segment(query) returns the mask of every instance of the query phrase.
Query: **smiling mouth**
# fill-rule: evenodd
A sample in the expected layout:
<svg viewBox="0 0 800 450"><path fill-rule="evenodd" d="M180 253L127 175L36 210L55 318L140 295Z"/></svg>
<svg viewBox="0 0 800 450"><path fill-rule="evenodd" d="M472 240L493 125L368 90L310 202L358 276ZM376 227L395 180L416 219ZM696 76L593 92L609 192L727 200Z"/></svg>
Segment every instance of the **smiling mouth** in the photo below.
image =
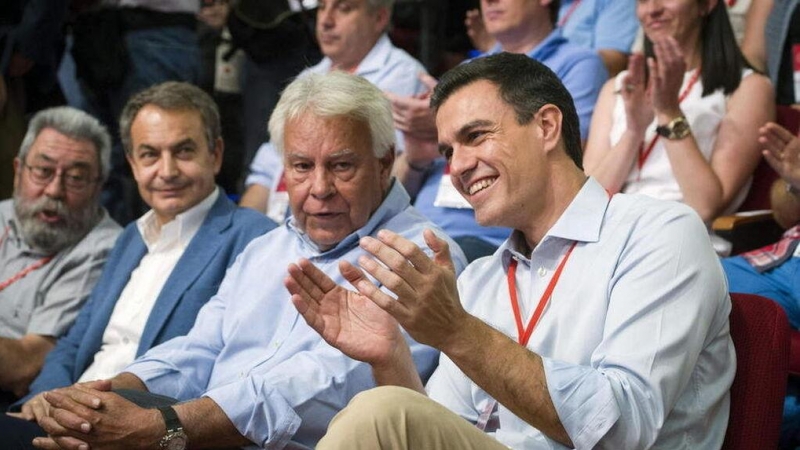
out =
<svg viewBox="0 0 800 450"><path fill-rule="evenodd" d="M60 222L62 219L61 215L56 212L51 210L43 210L38 214L41 220L47 223L53 223Z"/></svg>
<svg viewBox="0 0 800 450"><path fill-rule="evenodd" d="M494 184L498 177L493 177L491 178L485 178L478 181L474 183L468 187L468 194L473 195L489 187Z"/></svg>

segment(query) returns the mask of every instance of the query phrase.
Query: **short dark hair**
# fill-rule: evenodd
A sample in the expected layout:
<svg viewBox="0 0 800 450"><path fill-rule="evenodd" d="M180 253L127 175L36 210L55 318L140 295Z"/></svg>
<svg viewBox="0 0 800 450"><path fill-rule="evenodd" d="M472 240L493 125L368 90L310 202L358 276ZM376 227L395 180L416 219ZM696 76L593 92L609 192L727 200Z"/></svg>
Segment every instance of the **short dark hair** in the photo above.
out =
<svg viewBox="0 0 800 450"><path fill-rule="evenodd" d="M205 92L197 86L184 82L169 81L148 88L132 96L123 109L120 119L120 136L125 151L128 155L132 152L131 129L132 124L141 109L148 105L152 105L165 110L187 110L199 112L205 131L209 151L214 151L216 140L221 137L221 127L219 111L213 99Z"/></svg>
<svg viewBox="0 0 800 450"><path fill-rule="evenodd" d="M465 86L481 80L486 80L497 86L502 100L514 109L518 124L523 125L530 123L536 113L546 104L552 104L560 110L563 116L561 133L567 153L578 168L582 169L582 150L578 117L572 97L554 72L539 62L524 55L503 52L498 54L476 59L470 62L460 65L444 74L431 96L431 106L435 112L455 92Z"/></svg>
<svg viewBox="0 0 800 450"><path fill-rule="evenodd" d="M702 60L701 67L701 78L703 85L702 96L706 96L721 88L726 95L733 93L738 87L742 78L742 72L744 68L753 68L746 59L741 51L734 34L727 11L727 7L723 1L719 1L703 19L700 32ZM646 57L654 57L652 42L645 35L644 48ZM709 0L695 0L702 5Z"/></svg>

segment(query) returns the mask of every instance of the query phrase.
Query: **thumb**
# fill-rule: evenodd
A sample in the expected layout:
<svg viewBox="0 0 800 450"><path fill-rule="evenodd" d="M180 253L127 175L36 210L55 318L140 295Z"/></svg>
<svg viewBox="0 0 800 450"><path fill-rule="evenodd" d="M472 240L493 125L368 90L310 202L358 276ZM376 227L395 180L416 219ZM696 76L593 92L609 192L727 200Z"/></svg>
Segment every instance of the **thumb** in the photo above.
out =
<svg viewBox="0 0 800 450"><path fill-rule="evenodd" d="M433 252L433 262L437 265L448 269L453 272L455 271L447 241L438 237L431 229L424 229L423 236L427 245Z"/></svg>
<svg viewBox="0 0 800 450"><path fill-rule="evenodd" d="M435 78L428 74L424 72L420 72L419 77L420 81L428 88L431 90L435 88L439 81L435 79Z"/></svg>

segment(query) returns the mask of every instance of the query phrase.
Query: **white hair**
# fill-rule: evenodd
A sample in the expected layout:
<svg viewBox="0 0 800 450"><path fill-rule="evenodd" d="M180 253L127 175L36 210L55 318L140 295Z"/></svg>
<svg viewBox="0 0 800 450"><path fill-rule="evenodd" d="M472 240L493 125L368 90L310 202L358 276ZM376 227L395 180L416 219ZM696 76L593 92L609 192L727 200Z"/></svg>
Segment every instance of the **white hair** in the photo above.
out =
<svg viewBox="0 0 800 450"><path fill-rule="evenodd" d="M380 90L365 79L339 71L335 71L324 74L310 74L296 79L285 89L269 120L269 129L271 142L279 152L284 153L284 128L287 121L296 119L306 112L310 112L316 116L325 118L340 117L352 119L365 124L369 127L374 154L379 158L385 156L388 151L394 151L395 135L390 102Z"/></svg>

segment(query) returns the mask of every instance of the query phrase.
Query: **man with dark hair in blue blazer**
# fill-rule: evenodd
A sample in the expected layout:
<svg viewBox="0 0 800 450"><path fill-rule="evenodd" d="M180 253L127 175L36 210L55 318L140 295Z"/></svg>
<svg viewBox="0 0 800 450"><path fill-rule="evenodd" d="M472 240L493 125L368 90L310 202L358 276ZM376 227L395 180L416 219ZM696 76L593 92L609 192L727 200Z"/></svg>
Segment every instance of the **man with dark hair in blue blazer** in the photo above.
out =
<svg viewBox="0 0 800 450"><path fill-rule="evenodd" d="M274 223L261 214L236 207L215 184L214 178L221 166L223 146L217 109L210 97L198 88L185 83L169 82L150 88L132 97L124 109L120 123L123 144L141 195L152 209L125 229L113 249L99 281L70 331L57 344L46 360L41 372L31 385L29 394L15 406L22 421L6 418L3 422L16 429L31 427L31 436L45 434L34 422L50 407L41 392L80 382L110 378L150 348L189 331L199 310L216 292L227 269L250 241L275 227Z"/></svg>

